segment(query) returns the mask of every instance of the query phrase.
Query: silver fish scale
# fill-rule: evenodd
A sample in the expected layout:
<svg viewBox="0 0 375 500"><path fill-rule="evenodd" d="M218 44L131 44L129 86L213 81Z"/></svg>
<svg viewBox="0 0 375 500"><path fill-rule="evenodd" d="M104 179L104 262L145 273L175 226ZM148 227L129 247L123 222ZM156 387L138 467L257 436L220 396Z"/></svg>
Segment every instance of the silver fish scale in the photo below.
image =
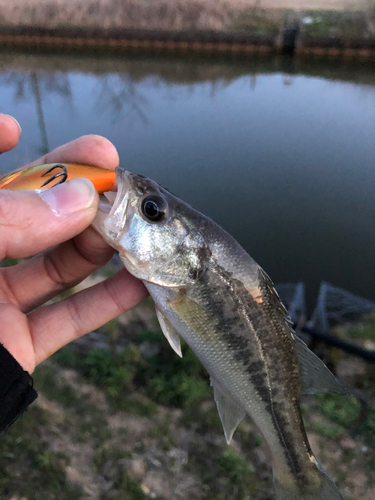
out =
<svg viewBox="0 0 375 500"><path fill-rule="evenodd" d="M213 266L211 261L209 269L197 285L178 291L147 285L158 307L181 334L212 376L236 401L247 413L251 415L273 449L274 455L279 457L280 465L286 472L303 477L303 469L312 467L306 451L310 451L303 427L297 400L299 375L290 368L290 359L286 363L280 362L280 351L279 340L275 326L270 323L267 309L270 301L266 294L270 292L268 284L264 285L264 303L258 304L238 280L233 279L219 266ZM283 334L282 341L290 344L285 347L289 356L294 356L292 340ZM276 326L280 329L288 325L282 317L277 319L281 324ZM290 398L292 392L295 397Z"/></svg>
<svg viewBox="0 0 375 500"><path fill-rule="evenodd" d="M314 384L325 392L330 389L340 393L339 385L323 364L302 344L295 340L288 317L267 275L234 239L214 222L150 179L127 172L119 168L117 172L118 192L111 211L105 210L96 217L95 226L109 244L118 250L125 265L134 276L143 280L154 299L165 334L174 349L179 353L178 334L184 338L211 375L214 386L215 397L226 432L230 436L245 411L252 417L269 444L272 453L276 494L279 500L342 500L341 494L312 455L305 433L298 402L301 384L297 352L309 393L314 392ZM161 222L150 221L142 210L142 201L150 195L159 200L165 211ZM305 374L313 368L311 377Z"/></svg>

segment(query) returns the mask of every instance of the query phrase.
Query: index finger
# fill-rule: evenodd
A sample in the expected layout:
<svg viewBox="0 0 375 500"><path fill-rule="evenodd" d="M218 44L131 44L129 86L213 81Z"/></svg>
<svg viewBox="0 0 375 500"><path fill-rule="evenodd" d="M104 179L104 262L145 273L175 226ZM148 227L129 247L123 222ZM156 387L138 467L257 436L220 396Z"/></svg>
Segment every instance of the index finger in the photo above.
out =
<svg viewBox="0 0 375 500"><path fill-rule="evenodd" d="M119 155L114 145L107 139L98 135L86 135L78 138L62 146L58 147L40 158L25 166L24 168L51 163L77 163L90 165L113 170L119 165Z"/></svg>

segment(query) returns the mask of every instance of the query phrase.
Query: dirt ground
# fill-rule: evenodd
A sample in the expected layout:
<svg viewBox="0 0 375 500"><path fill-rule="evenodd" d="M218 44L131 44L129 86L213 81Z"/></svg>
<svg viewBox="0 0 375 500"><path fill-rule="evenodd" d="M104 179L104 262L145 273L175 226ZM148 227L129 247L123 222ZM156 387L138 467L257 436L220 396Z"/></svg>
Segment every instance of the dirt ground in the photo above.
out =
<svg viewBox="0 0 375 500"><path fill-rule="evenodd" d="M117 346L132 347L126 366L138 363L137 374L116 393L114 382L104 370L103 357L97 354L110 352L103 347L114 335L115 329L89 334L73 347L64 348L58 357L43 363L34 374L34 382L40 396L26 414L14 424L4 438L0 452L0 497L5 500L63 500L73 498L77 500L222 500L268 500L273 497L273 490L270 449L250 420L246 418L237 431L230 446L226 445L208 381L204 381L208 392L188 404L182 400L177 404L161 402L159 389L166 390L167 380L160 388L160 377L150 394L140 382L141 373L157 359L164 371L171 362L173 372L182 374L184 383L196 375L197 366L185 349L183 361L167 346L160 332L154 338L148 334L141 340L142 334L156 329L152 303L148 301L120 318L116 338ZM308 396L302 399L302 409L309 440L316 456L336 482L346 500L373 500L375 493L374 453L375 411L373 392L374 374L373 365L341 353L337 358L336 373L342 383L356 395L357 400L346 396ZM107 360L122 366L118 351ZM82 370L83 366L92 367L91 374ZM117 385L122 381L116 376Z"/></svg>

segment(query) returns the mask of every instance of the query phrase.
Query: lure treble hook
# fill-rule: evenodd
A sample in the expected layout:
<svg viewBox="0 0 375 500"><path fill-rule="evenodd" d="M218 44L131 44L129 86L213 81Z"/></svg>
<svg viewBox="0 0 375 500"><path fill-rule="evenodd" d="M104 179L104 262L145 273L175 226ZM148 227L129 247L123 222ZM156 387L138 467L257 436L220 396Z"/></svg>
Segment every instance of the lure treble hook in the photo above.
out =
<svg viewBox="0 0 375 500"><path fill-rule="evenodd" d="M60 177L62 178L53 186L55 186L64 183L67 179L68 178L68 174L67 170L65 166L61 164L55 164L42 174L41 177L43 177L58 168L62 170L62 171L55 174L41 185L41 189L47 185Z"/></svg>

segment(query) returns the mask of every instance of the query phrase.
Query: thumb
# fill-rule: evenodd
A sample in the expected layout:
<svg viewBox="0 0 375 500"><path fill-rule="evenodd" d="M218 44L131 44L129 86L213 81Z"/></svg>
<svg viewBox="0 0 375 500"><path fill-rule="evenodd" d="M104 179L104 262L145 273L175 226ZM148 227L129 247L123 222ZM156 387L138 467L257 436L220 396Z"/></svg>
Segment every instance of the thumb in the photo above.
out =
<svg viewBox="0 0 375 500"><path fill-rule="evenodd" d="M5 257L16 258L28 257L71 238L83 231L92 222L97 210L99 199L98 195L92 183L88 179L78 178L48 189L37 191L14 191L0 190L0 260Z"/></svg>

